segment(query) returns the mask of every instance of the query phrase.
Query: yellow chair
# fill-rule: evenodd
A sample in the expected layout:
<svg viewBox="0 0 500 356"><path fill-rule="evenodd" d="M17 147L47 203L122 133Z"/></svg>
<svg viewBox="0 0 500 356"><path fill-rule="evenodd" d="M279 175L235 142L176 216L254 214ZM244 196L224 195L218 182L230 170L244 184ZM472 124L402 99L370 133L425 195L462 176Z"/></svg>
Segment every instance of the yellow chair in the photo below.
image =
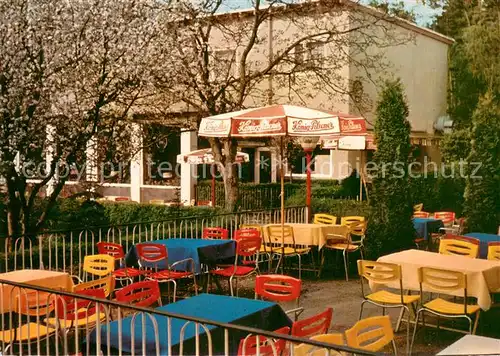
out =
<svg viewBox="0 0 500 356"><path fill-rule="evenodd" d="M306 344L300 344L294 347L294 356L324 356L325 354L332 355L342 355L342 353L338 351L328 350L324 348L319 348L312 345ZM345 345L344 335L340 333L336 333L332 334L323 334L314 336L310 338L312 340L326 343L334 345Z"/></svg>
<svg viewBox="0 0 500 356"><path fill-rule="evenodd" d="M316 224L322 224L335 225L337 220L337 217L332 215L320 213L314 215L313 223Z"/></svg>
<svg viewBox="0 0 500 356"><path fill-rule="evenodd" d="M325 247L331 249L342 251L343 255L344 264L346 279L348 282L348 264L349 266L348 254L353 252L360 251L361 259L363 259L363 243L365 236L366 226L366 222L362 221L355 221L348 224L344 224L344 226L348 226L349 232L347 235L347 239L343 239L338 237L333 237L329 236L329 238ZM353 240L353 238L360 238Z"/></svg>
<svg viewBox="0 0 500 356"><path fill-rule="evenodd" d="M366 221L365 217L359 216L344 216L346 217L341 217L341 225L349 225L350 223L357 222L364 222Z"/></svg>
<svg viewBox="0 0 500 356"><path fill-rule="evenodd" d="M114 270L115 263L115 259L113 256L102 254L92 255L85 256L84 261L83 267L84 277L84 281L86 281L89 274L93 276L104 277L110 275Z"/></svg>
<svg viewBox="0 0 500 356"><path fill-rule="evenodd" d="M326 242L320 252L321 256L320 267L318 273L318 278L320 278L324 266L325 260L325 254L328 249L339 250L337 245L343 243L347 243L352 240L350 240L350 230L349 226L345 225L341 225L335 229L335 233L328 233Z"/></svg>
<svg viewBox="0 0 500 356"><path fill-rule="evenodd" d="M73 292L77 292L85 290L94 289L103 289L105 292L106 299L114 292L115 286L115 280L114 276L110 275L109 276L99 279L87 282L79 283L73 287Z"/></svg>
<svg viewBox="0 0 500 356"><path fill-rule="evenodd" d="M413 206L414 213L415 212L421 212L423 209L423 203L420 203Z"/></svg>
<svg viewBox="0 0 500 356"><path fill-rule="evenodd" d="M394 354L398 354L394 340L394 334L389 316L377 316L360 320L351 328L345 331L348 346L355 348L372 352L377 352L392 343Z"/></svg>
<svg viewBox="0 0 500 356"><path fill-rule="evenodd" d="M487 259L490 260L500 260L500 241L494 241L488 243L488 250Z"/></svg>
<svg viewBox="0 0 500 356"><path fill-rule="evenodd" d="M468 304L467 285L467 275L463 272L427 267L422 267L418 269L418 277L420 285L420 295L423 296L423 286L427 286L430 291L437 293L450 294L462 290L463 292L463 303L452 302L438 297L422 305L417 312L416 317L416 321L410 351L411 352L417 330L420 314L427 312L435 315L439 317L450 318L466 318L469 322L469 334L475 334L480 314L480 307L475 304ZM473 327L471 318L469 315L475 314L475 321ZM464 332L463 330L452 329L450 327L449 330Z"/></svg>
<svg viewBox="0 0 500 356"><path fill-rule="evenodd" d="M42 342L44 340L48 340L50 336L56 332L55 328L51 326L45 325L41 322L40 318L49 315L54 309L54 295L45 292L29 291L22 289L19 293L14 302L14 311L19 314L29 318L25 323L11 329L0 331L0 343L8 344L2 352L4 354L9 354L8 350L17 344L19 347L28 346L28 354L40 354L42 350L31 350L31 344ZM35 321L30 321L30 318L35 319ZM11 318L18 319L12 315Z"/></svg>
<svg viewBox="0 0 500 356"><path fill-rule="evenodd" d="M456 235L446 235L441 237L439 247L439 253L446 255L458 255L467 257L472 258L477 258L479 253L480 244L479 240L474 238Z"/></svg>
<svg viewBox="0 0 500 356"><path fill-rule="evenodd" d="M282 232L282 226L278 225L267 226L267 234L271 247L271 252L273 256L279 256L279 261L275 273L277 273L281 263L284 263L283 259L287 257L297 257L299 262L299 280L301 277L302 255L307 255L311 250L308 246L296 245L292 226L286 225L284 226L283 235Z"/></svg>
<svg viewBox="0 0 500 356"><path fill-rule="evenodd" d="M364 304L367 303L383 308L402 308L402 314L400 314L396 328L396 332L398 331L405 311L407 312L408 319L407 326L407 352L409 352L410 339L410 318L411 316L409 306L413 306L421 297L417 295L405 295L403 287L401 266L397 264L370 261L366 260L358 260L358 272L360 277L363 300L361 304L359 319L361 320L363 311ZM366 295L364 287L364 279L370 282L382 285L393 282L397 282L399 287L399 293L396 294L386 290L382 290Z"/></svg>

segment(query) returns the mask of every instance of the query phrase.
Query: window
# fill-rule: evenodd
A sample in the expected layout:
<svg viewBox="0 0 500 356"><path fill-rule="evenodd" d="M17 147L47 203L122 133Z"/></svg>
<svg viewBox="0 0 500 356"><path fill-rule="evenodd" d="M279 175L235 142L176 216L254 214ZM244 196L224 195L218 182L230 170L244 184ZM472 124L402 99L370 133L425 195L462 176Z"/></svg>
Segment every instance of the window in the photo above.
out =
<svg viewBox="0 0 500 356"><path fill-rule="evenodd" d="M307 57L308 61L310 67L317 67L322 65L324 58L324 43L317 41L315 42L309 42L307 45L308 59Z"/></svg>
<svg viewBox="0 0 500 356"><path fill-rule="evenodd" d="M360 79L357 79L351 82L351 96L353 100L357 103L362 103L364 91L363 84Z"/></svg>
<svg viewBox="0 0 500 356"><path fill-rule="evenodd" d="M304 58L304 46L301 44L299 44L295 46L294 51L294 63L297 68L301 68L304 64L305 59Z"/></svg>
<svg viewBox="0 0 500 356"><path fill-rule="evenodd" d="M235 68L235 50L215 50L213 54L211 66L210 77L211 81L219 80L224 81L229 77L233 76L234 74L233 72Z"/></svg>

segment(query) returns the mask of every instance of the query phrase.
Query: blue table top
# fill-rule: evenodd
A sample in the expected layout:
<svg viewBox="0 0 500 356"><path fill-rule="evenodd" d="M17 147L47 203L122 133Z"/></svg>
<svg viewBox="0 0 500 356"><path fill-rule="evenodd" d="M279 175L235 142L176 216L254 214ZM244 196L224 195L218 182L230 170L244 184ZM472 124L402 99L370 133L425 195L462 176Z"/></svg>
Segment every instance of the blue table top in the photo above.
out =
<svg viewBox="0 0 500 356"><path fill-rule="evenodd" d="M232 240L221 240L199 239L177 238L170 239L166 239L150 241L153 243L163 244L169 248L197 248L209 246L221 245L234 241Z"/></svg>
<svg viewBox="0 0 500 356"><path fill-rule="evenodd" d="M474 233L469 233L464 236L471 237L473 237L478 239L481 241L487 242L496 241L500 241L500 235L482 233L472 232Z"/></svg>
<svg viewBox="0 0 500 356"><path fill-rule="evenodd" d="M181 260L188 258L193 259L196 273L201 273L200 263L206 263L205 260L215 261L221 258L232 258L234 261L235 251L235 240L220 240L198 239L174 238L170 239L166 239L150 241L152 243L162 244L167 247L168 253L168 259L169 265ZM134 244L129 250L126 257L127 266L136 266L138 258ZM189 270L191 267L186 263L182 263L176 266L176 270ZM157 267L161 269L167 269L166 263L160 262ZM154 267L154 265L144 264L148 267Z"/></svg>
<svg viewBox="0 0 500 356"><path fill-rule="evenodd" d="M424 238L428 241L430 233L438 232L441 227L443 227L443 223L441 220L432 218L413 218L412 220L414 228L418 237Z"/></svg>
<svg viewBox="0 0 500 356"><path fill-rule="evenodd" d="M430 218L414 218L412 219L414 223L423 223L433 221L438 221L438 219Z"/></svg>
<svg viewBox="0 0 500 356"><path fill-rule="evenodd" d="M270 308L279 307L276 303L266 301L218 295L210 294L201 294L196 296L156 308L157 310L224 323L231 323L252 314L258 313ZM111 347L118 348L119 337L122 336L122 347L124 352L131 352L132 316L121 320L121 331L119 335L118 321L114 321L109 324L110 341ZM159 339L161 354L166 354L168 350L168 317L152 314L157 322L157 331ZM145 315L145 338L148 351L155 353L155 329L152 321ZM171 347L180 343L180 331L187 321L182 319L171 318L170 326L172 331L170 338ZM134 324L135 344L134 349L142 350L142 332L143 316L137 315ZM194 322L185 327L184 341L196 336ZM101 342L106 343L107 326L101 324ZM217 327L210 325L206 325L209 331ZM91 341L95 341L95 333L93 331ZM203 329L199 327L200 335L204 333Z"/></svg>

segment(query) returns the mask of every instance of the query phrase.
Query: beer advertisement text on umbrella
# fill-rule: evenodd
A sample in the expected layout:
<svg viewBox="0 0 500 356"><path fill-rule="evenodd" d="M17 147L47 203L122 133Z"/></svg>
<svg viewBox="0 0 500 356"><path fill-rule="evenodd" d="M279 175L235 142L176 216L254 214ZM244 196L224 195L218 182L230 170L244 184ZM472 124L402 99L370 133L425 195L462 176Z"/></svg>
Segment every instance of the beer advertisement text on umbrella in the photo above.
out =
<svg viewBox="0 0 500 356"><path fill-rule="evenodd" d="M309 136L327 136L342 133L343 129L349 134L366 132L366 124L364 118L332 112L291 105L275 105L237 111L204 118L200 122L199 135L206 137L232 137L237 138L266 137L277 136L282 138L286 136L298 137ZM283 139L281 139L280 149L281 155L280 171L281 189L281 221L284 253L284 186L283 157Z"/></svg>

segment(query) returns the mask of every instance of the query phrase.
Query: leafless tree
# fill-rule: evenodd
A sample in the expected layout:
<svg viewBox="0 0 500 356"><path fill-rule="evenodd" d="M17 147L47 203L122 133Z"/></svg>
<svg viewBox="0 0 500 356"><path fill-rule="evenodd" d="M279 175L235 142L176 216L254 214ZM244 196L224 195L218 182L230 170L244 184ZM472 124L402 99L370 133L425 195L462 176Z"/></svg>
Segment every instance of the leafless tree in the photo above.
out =
<svg viewBox="0 0 500 356"><path fill-rule="evenodd" d="M175 67L175 86L162 82L161 74L157 78L157 86L167 92L188 110L196 112L199 120L203 115L212 115L264 104L291 103L309 105L313 99L320 101L325 109L334 109L341 101L349 101L362 112L369 104L357 79L345 75L353 68L367 81L375 71L379 73L388 67L383 55L383 48L403 43L411 38L395 33L392 19L385 14L375 11L364 11L362 6L349 1L331 0L308 1L286 5L282 0L253 0L253 10L221 13L229 2L221 0L181 1L176 2L176 21L165 24L165 31L172 34L171 41L166 48ZM236 207L238 199L238 183L237 168L234 163L238 142L234 139L211 138L210 143L224 177L227 208L231 210Z"/></svg>
<svg viewBox="0 0 500 356"><path fill-rule="evenodd" d="M103 133L111 132L118 122L129 120L132 106L153 94L151 80L154 66L166 71L158 50L162 36L159 25L170 10L169 3L146 0L88 0L70 1L48 0L0 0L0 46L2 50L0 61L0 176L5 179L7 187L8 232L10 236L34 233L42 227L68 177L57 175L62 166L70 162L82 166L85 162L87 144ZM36 158L40 160L41 151L47 155L45 171L39 181L29 184L26 173L26 165ZM48 193L40 216L33 216L36 199L44 189ZM118 140L125 130L117 130ZM53 189L46 190L50 182Z"/></svg>

